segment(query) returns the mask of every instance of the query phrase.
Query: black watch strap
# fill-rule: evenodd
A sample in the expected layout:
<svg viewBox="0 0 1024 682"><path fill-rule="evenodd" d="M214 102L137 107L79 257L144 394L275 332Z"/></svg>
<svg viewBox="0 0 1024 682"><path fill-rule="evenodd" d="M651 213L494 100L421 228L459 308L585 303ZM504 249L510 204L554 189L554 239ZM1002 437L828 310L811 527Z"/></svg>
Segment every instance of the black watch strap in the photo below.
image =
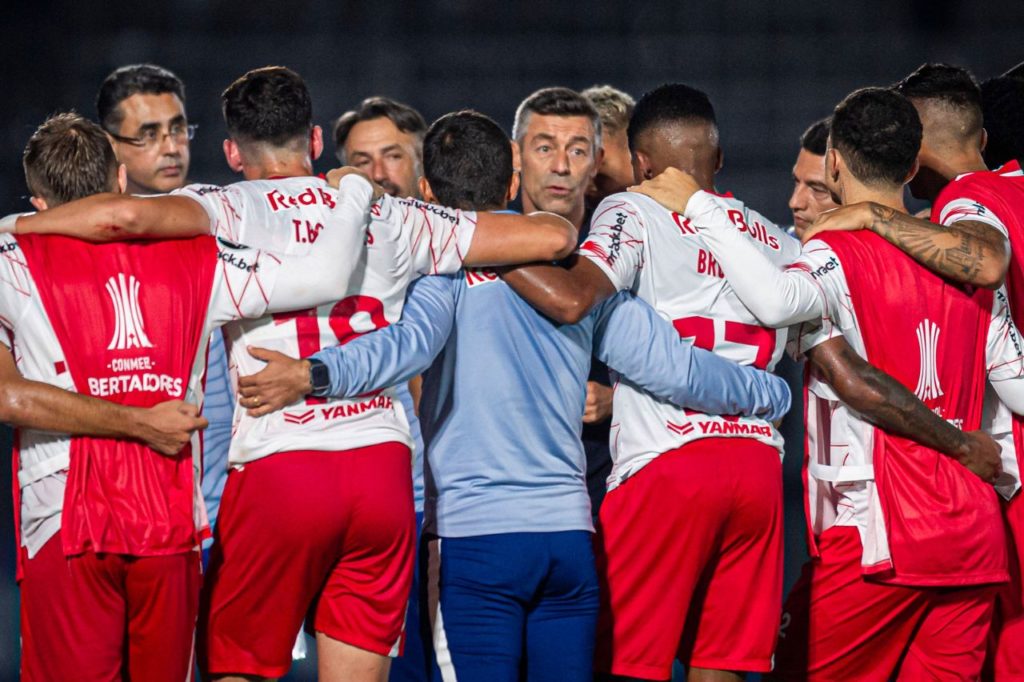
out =
<svg viewBox="0 0 1024 682"><path fill-rule="evenodd" d="M330 388L330 376L329 369L326 364L319 360L311 358L307 360L310 364L310 381L312 388L309 394L315 397L323 397L327 396Z"/></svg>

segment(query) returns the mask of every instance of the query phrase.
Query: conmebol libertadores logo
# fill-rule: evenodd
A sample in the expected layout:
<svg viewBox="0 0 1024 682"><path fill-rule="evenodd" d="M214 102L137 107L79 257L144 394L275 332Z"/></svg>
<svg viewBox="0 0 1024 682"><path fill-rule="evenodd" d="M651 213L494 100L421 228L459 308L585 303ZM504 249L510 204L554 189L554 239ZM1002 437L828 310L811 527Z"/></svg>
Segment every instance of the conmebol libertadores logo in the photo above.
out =
<svg viewBox="0 0 1024 682"><path fill-rule="evenodd" d="M918 338L920 363L919 370L919 379L914 393L922 400L934 399L943 395L937 371L937 348L940 331L939 326L925 318L918 326L916 332Z"/></svg>
<svg viewBox="0 0 1024 682"><path fill-rule="evenodd" d="M111 298L115 316L115 330L107 350L124 350L134 348L153 348L145 332L139 301L140 282L132 275L127 277L121 273L115 277L111 277L106 284L106 289Z"/></svg>

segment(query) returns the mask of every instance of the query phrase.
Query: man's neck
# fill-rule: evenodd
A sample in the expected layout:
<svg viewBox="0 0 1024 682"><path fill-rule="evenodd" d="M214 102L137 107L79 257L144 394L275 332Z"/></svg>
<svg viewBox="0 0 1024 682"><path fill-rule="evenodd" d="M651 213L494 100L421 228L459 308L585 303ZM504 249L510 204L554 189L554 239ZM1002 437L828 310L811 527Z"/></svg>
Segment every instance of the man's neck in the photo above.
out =
<svg viewBox="0 0 1024 682"><path fill-rule="evenodd" d="M275 153L264 153L248 155L243 155L242 173L246 180L254 180L284 177L301 177L313 175L312 161L308 153L298 153L285 150L280 150Z"/></svg>
<svg viewBox="0 0 1024 682"><path fill-rule="evenodd" d="M943 176L947 181L951 181L961 174L987 170L987 166L980 150L975 147L968 150L946 154L942 157L933 160L932 166L936 172Z"/></svg>
<svg viewBox="0 0 1024 682"><path fill-rule="evenodd" d="M578 230L582 229L583 222L585 214L585 206L583 201L573 208L569 214L557 214L567 220ZM536 206L529 196L524 193L522 198L523 208L523 212L527 214L538 211L545 210Z"/></svg>
<svg viewBox="0 0 1024 682"><path fill-rule="evenodd" d="M854 181L844 188L843 205L849 205L862 202L873 202L896 210L903 213L908 212L904 203L902 186L897 190L882 190L864 185Z"/></svg>

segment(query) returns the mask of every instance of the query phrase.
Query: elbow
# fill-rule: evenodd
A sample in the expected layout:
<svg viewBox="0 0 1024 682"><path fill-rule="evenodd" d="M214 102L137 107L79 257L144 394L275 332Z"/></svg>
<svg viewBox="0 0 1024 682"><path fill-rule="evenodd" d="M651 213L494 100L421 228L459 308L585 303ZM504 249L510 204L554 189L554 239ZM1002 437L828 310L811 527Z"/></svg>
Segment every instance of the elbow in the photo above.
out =
<svg viewBox="0 0 1024 682"><path fill-rule="evenodd" d="M138 201L134 201L129 197L119 196L114 200L108 221L98 226L98 237L102 240L113 240L142 235L144 229L141 208Z"/></svg>
<svg viewBox="0 0 1024 682"><path fill-rule="evenodd" d="M556 218L556 222L551 231L551 235L541 260L556 261L569 257L576 249L578 236L577 231L566 219Z"/></svg>
<svg viewBox="0 0 1024 682"><path fill-rule="evenodd" d="M558 304L551 317L561 324L566 324L570 325L579 323L589 313L589 308L583 300L576 298L568 301L563 301Z"/></svg>
<svg viewBox="0 0 1024 682"><path fill-rule="evenodd" d="M21 402L18 391L5 381L0 387L0 422L16 427L22 426L20 418L19 418Z"/></svg>
<svg viewBox="0 0 1024 682"><path fill-rule="evenodd" d="M1005 265L991 263L982 268L975 279L972 283L977 287L993 290L1000 288L1004 284L1007 269Z"/></svg>
<svg viewBox="0 0 1024 682"><path fill-rule="evenodd" d="M786 311L777 309L756 310L755 315L764 327L775 329L788 326L791 322Z"/></svg>

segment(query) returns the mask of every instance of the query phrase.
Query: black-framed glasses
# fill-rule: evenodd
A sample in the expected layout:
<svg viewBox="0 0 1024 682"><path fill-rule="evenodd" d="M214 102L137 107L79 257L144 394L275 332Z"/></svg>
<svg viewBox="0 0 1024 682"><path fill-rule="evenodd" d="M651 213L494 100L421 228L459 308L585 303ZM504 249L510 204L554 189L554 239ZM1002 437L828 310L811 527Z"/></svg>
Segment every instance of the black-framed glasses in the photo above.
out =
<svg viewBox="0 0 1024 682"><path fill-rule="evenodd" d="M120 142L142 148L151 148L161 144L165 136L170 136L177 144L182 144L193 139L198 126L197 124L175 123L165 132L157 128L147 128L137 137L126 137L108 131L109 136Z"/></svg>

